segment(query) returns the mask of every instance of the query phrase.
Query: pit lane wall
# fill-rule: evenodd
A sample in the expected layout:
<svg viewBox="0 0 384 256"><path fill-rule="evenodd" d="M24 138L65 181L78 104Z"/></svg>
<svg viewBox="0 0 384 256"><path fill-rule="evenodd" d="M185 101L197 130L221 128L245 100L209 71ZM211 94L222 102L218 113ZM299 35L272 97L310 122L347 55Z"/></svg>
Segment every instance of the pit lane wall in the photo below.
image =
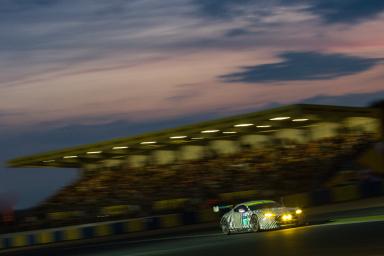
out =
<svg viewBox="0 0 384 256"><path fill-rule="evenodd" d="M90 224L57 228L15 233L0 235L0 250L7 249L24 247L38 245L42 245L61 242L110 236L114 235L134 233L142 233L155 230L164 230L189 225L218 222L219 215L213 213L212 209L207 209L196 212L186 212L178 214L171 214L117 221L96 223ZM288 206L310 207L335 203L344 202L373 197L384 195L384 184L381 180L354 185L350 185L318 190L308 193L302 193L287 196L283 198L284 203ZM237 192L221 194L223 200L228 201L240 201L250 199L255 199L254 191L239 191Z"/></svg>

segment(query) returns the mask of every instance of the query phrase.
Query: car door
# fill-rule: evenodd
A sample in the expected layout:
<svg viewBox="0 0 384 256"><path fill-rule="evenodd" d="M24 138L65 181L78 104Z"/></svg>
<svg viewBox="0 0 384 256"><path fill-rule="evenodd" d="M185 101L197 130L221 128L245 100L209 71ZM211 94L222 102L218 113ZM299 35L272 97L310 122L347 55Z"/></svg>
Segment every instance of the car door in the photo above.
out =
<svg viewBox="0 0 384 256"><path fill-rule="evenodd" d="M239 205L233 209L232 217L233 225L232 227L235 229L242 229L246 226L248 225L247 220L248 220L247 215L248 208L244 205Z"/></svg>

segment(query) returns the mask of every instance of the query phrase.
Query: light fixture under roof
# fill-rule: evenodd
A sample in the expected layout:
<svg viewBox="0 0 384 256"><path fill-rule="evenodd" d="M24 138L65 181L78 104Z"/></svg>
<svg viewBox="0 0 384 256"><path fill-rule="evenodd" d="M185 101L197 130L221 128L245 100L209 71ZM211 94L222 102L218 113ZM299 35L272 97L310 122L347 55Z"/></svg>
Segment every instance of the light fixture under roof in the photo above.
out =
<svg viewBox="0 0 384 256"><path fill-rule="evenodd" d="M103 152L101 151L88 151L90 152L86 152L86 154L99 154Z"/></svg>
<svg viewBox="0 0 384 256"><path fill-rule="evenodd" d="M234 131L224 131L221 133L226 134L235 134L238 132Z"/></svg>
<svg viewBox="0 0 384 256"><path fill-rule="evenodd" d="M111 149L116 150L126 149L129 147L127 146L116 146Z"/></svg>
<svg viewBox="0 0 384 256"><path fill-rule="evenodd" d="M259 128L268 128L272 126L270 125L259 125L255 127Z"/></svg>
<svg viewBox="0 0 384 256"><path fill-rule="evenodd" d="M310 120L306 118L297 118L299 119L294 119L291 121L296 122L304 122Z"/></svg>
<svg viewBox="0 0 384 256"><path fill-rule="evenodd" d="M273 121L277 121L290 119L290 117L286 116L280 116L282 117L277 117L269 119L269 120Z"/></svg>
<svg viewBox="0 0 384 256"><path fill-rule="evenodd" d="M155 141L144 141L139 144L145 145L154 144L158 143Z"/></svg>
<svg viewBox="0 0 384 256"><path fill-rule="evenodd" d="M76 155L70 155L69 156L65 156L62 158L66 159L77 158L79 157Z"/></svg>
<svg viewBox="0 0 384 256"><path fill-rule="evenodd" d="M168 137L171 139L180 139L187 138L187 136L183 135L179 135L181 136L174 136Z"/></svg>
<svg viewBox="0 0 384 256"><path fill-rule="evenodd" d="M55 160L45 160L41 162L48 163L55 162Z"/></svg>
<svg viewBox="0 0 384 256"><path fill-rule="evenodd" d="M217 129L213 129L211 130L204 130L200 132L202 133L215 133L221 131Z"/></svg>
<svg viewBox="0 0 384 256"><path fill-rule="evenodd" d="M201 140L205 138L202 137L192 137L191 140Z"/></svg>
<svg viewBox="0 0 384 256"><path fill-rule="evenodd" d="M233 126L235 127L247 127L255 125L251 123L244 123L242 124L237 124Z"/></svg>

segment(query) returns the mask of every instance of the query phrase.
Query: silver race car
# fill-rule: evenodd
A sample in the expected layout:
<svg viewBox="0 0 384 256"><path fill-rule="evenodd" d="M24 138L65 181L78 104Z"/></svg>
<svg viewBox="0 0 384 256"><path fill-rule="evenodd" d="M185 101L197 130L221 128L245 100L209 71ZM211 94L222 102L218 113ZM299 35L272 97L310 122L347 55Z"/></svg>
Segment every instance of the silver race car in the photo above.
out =
<svg viewBox="0 0 384 256"><path fill-rule="evenodd" d="M222 216L220 223L222 231L225 234L244 232L256 232L262 230L269 230L289 226L297 226L304 223L304 215L301 209L297 208L291 208L283 206L276 202L271 200L259 200L255 201L252 201L239 204L234 207L230 206L214 206L213 208L214 212L219 212L228 208L233 208Z"/></svg>

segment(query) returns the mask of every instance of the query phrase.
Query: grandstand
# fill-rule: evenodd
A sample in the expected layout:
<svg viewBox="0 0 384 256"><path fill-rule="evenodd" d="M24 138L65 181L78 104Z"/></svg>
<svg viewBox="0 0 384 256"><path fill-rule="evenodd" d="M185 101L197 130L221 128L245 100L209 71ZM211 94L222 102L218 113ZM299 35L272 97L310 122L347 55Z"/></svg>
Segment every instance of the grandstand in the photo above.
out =
<svg viewBox="0 0 384 256"><path fill-rule="evenodd" d="M326 186L334 186L359 182L365 174L368 168L378 175L383 175L383 166L371 158L376 156L372 149L374 144L382 138L380 123L380 111L374 108L366 108L297 104L172 129L71 148L8 161L10 167L45 167L78 168L82 170L82 176L77 180L37 207L36 211L43 212L48 220L87 219L91 222L104 217L117 218L148 215L176 211L190 211L209 207L211 202L233 202L240 198L261 197L278 198L285 195L308 191Z"/></svg>

